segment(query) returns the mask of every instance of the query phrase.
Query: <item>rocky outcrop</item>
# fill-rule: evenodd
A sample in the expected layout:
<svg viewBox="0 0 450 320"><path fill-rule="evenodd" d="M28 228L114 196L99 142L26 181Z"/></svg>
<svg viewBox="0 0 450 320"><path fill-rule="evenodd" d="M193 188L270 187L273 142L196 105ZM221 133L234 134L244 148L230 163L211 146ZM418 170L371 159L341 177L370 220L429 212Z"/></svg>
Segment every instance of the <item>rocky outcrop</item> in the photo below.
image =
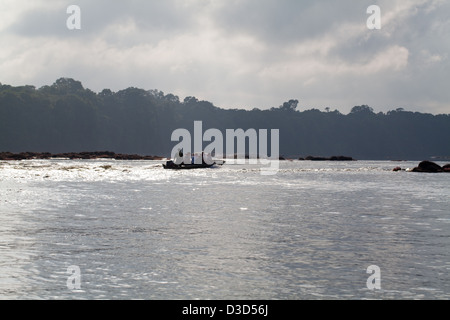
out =
<svg viewBox="0 0 450 320"><path fill-rule="evenodd" d="M56 158L71 159L105 159L128 160L161 160L165 157L155 156L145 156L133 154L117 154L113 152L107 151L97 151L95 152L83 152L77 153L73 152L69 153L63 153L53 154L45 152L44 153L28 152L17 153L5 152L0 152L0 160L19 160L42 159L52 159Z"/></svg>
<svg viewBox="0 0 450 320"><path fill-rule="evenodd" d="M324 157L320 157L308 156L305 158L299 158L299 160L318 161L354 161L356 160L351 157L344 156L340 156Z"/></svg>
<svg viewBox="0 0 450 320"><path fill-rule="evenodd" d="M435 163L430 161L423 161L419 163L418 167L413 168L411 171L414 172L437 173L442 172L450 172L450 164L448 164L442 167Z"/></svg>
<svg viewBox="0 0 450 320"><path fill-rule="evenodd" d="M258 155L252 157L251 158L249 154L246 154L243 156L235 153L235 154L231 156L229 155L224 155L224 158L227 159L233 159L238 160L236 159L242 160L243 158L247 160L252 159L260 159L262 158ZM285 157L281 156L279 156L279 160L281 161L285 161L286 159Z"/></svg>

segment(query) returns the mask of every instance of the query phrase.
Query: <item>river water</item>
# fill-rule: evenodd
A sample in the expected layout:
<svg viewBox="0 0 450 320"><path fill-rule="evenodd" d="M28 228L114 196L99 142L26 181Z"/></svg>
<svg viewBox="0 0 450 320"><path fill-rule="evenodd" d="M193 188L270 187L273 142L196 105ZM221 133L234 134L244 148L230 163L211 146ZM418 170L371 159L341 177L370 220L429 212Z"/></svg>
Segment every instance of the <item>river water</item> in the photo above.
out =
<svg viewBox="0 0 450 320"><path fill-rule="evenodd" d="M274 299L278 300L315 299L450 299L450 175L391 171L395 167L413 168L418 162L357 161L336 162L282 161L278 173L272 176L261 175L258 165L226 164L217 168L181 171L163 170L161 161L65 160L0 161L0 299ZM375 275L381 288L369 289L367 267L378 266L380 272Z"/></svg>

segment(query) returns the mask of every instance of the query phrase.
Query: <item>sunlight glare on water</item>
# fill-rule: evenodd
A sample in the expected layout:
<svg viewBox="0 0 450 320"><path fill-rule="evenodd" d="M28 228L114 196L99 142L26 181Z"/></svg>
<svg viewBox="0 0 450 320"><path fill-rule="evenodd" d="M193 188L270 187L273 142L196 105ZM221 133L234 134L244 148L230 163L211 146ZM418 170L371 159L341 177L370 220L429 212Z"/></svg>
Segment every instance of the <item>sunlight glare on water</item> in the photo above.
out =
<svg viewBox="0 0 450 320"><path fill-rule="evenodd" d="M261 176L258 165L226 165L212 169L179 171L163 170L161 161L67 160L0 161L0 299L11 299L308 299L450 299L450 245L449 177L444 174L422 174L391 171L397 163L378 161L333 162L283 161L277 174L273 176ZM366 268L376 264L381 270L381 289L371 291L366 286L367 277ZM79 266L81 288L74 291L67 289L68 266ZM417 166L416 162L403 162L404 168Z"/></svg>

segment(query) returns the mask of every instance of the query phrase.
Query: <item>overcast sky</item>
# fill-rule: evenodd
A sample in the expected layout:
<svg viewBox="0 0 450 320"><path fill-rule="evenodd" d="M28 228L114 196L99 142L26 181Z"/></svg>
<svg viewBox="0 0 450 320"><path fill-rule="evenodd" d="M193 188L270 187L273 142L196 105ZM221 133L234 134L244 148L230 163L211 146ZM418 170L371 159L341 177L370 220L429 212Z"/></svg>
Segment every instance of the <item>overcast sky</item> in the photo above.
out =
<svg viewBox="0 0 450 320"><path fill-rule="evenodd" d="M159 90L178 95L182 101L186 96L194 96L223 108L263 109L278 106L290 99L298 99L300 109L329 107L346 113L355 105L367 104L377 111L386 111L401 107L408 110L435 113L450 113L450 0L346 0L332 1L310 0L95 0L0 0L0 83L14 85L50 85L59 77L70 77L82 82L85 88L98 92L105 88L116 91L130 87ZM78 5L81 10L81 30L69 30L65 23L70 16L66 11L70 5ZM369 30L367 7L377 4L381 10L381 30Z"/></svg>

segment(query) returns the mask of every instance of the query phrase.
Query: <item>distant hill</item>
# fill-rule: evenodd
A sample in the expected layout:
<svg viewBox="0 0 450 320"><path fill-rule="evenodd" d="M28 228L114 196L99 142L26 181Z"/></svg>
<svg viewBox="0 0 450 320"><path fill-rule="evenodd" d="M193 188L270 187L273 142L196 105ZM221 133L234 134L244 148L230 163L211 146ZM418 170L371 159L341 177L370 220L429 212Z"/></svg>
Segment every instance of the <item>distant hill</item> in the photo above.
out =
<svg viewBox="0 0 450 320"><path fill-rule="evenodd" d="M81 82L67 78L60 78L52 85L37 89L32 86L18 86L0 85L0 152L46 152L57 153L108 150L116 153L169 156L175 142L171 142L171 135L174 129L184 128L192 131L194 121L203 121L203 130L210 128L225 129L280 129L280 154L287 158L313 156L324 157L345 155L358 159L424 160L434 157L450 158L450 114L435 115L406 111L400 108L386 113L376 113L368 106L355 106L349 114L345 115L336 110L323 112L316 109L298 111L298 100L291 100L269 110L259 110L221 109L206 101L200 101L194 97L188 97L181 101L177 96L156 90L145 90L137 88L129 88L116 92L106 89L98 93L84 88Z"/></svg>

